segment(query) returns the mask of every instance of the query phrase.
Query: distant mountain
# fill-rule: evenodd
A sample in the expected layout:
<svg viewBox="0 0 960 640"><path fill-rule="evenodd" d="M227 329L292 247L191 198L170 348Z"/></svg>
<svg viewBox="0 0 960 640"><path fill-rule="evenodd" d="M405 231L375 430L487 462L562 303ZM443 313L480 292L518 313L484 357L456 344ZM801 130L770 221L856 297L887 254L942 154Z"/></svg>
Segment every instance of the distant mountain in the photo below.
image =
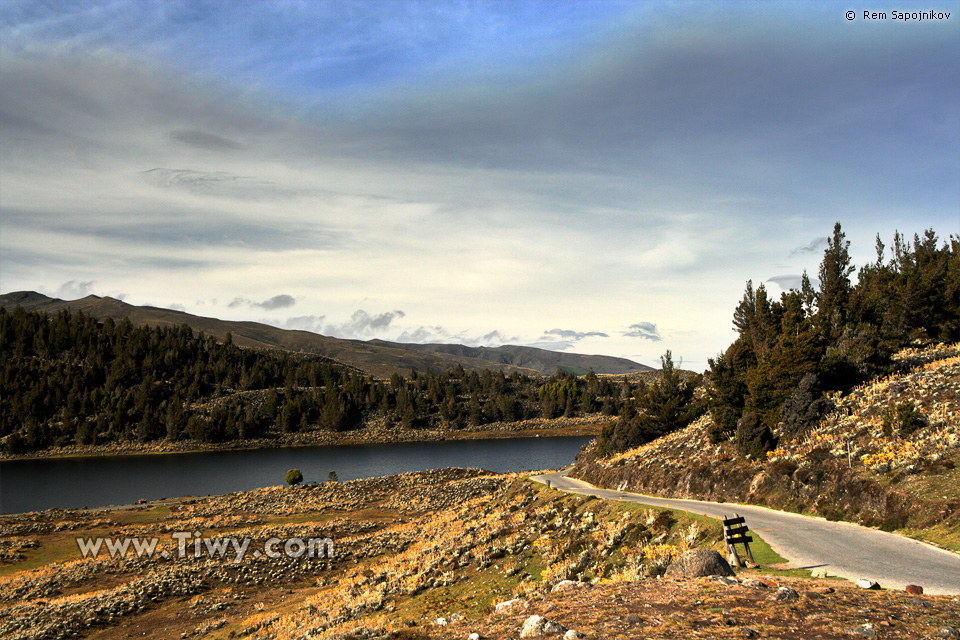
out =
<svg viewBox="0 0 960 640"><path fill-rule="evenodd" d="M652 370L652 368L626 359L610 356L567 353L524 346L472 347L456 344L430 344L396 343L378 340L374 340L370 343L425 353L439 354L461 358L477 359L504 365L511 365L531 369L552 375L559 369L578 374L585 374L592 369L595 373L614 374L626 374Z"/></svg>
<svg viewBox="0 0 960 640"><path fill-rule="evenodd" d="M29 311L42 311L52 315L64 308L73 312L79 311L101 320L109 317L114 319L129 318L134 324L153 326L177 326L186 324L193 329L222 340L231 332L234 344L246 347L284 350L322 355L378 377L388 377L396 372L407 374L411 369L424 370L431 368L442 371L460 364L467 370L501 370L507 373L517 371L527 374L554 374L559 367L575 373L584 373L591 369L597 373L620 374L647 371L650 367L624 359L605 356L562 353L529 347L507 346L495 348L440 344L427 345L339 339L304 331L281 329L260 323L229 321L194 315L179 311L147 306L134 306L113 298L93 296L71 301L61 300L30 291L0 294L0 306L9 309L19 306Z"/></svg>

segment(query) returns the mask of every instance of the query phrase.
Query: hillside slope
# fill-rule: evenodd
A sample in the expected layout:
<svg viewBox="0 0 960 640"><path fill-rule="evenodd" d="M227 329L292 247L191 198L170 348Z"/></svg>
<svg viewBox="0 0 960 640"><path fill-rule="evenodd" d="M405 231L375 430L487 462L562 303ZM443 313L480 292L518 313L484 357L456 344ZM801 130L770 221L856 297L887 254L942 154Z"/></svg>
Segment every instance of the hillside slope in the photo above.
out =
<svg viewBox="0 0 960 640"><path fill-rule="evenodd" d="M408 374L412 368L422 371L430 368L441 371L460 365L469 371L481 371L487 369L509 373L516 371L527 375L552 374L562 367L584 372L591 369L598 373L624 373L644 371L651 368L622 358L561 353L528 347L472 348L459 345L422 345L340 339L305 331L281 329L260 323L228 321L194 315L179 311L147 306L134 306L110 297L88 296L79 300L67 301L48 297L35 292L14 292L0 296L0 306L12 309L18 305L28 311L41 311L52 314L64 309L83 312L100 320L109 317L114 319L129 318L135 325L170 326L188 325L193 329L222 340L231 332L235 344L246 347L279 349L321 355L381 378L388 378L394 373Z"/></svg>
<svg viewBox="0 0 960 640"><path fill-rule="evenodd" d="M857 522L890 530L901 530L960 550L960 344L923 349L907 349L896 355L903 372L856 387L846 394L832 396L837 408L822 419L816 429L797 440L784 440L762 460L746 459L738 454L732 440L715 444L711 443L709 414L685 428L638 448L607 458L598 458L595 442L580 454L571 475L596 485L662 496L751 503ZM884 434L882 417L890 406L912 402L926 424L910 434Z"/></svg>
<svg viewBox="0 0 960 640"><path fill-rule="evenodd" d="M770 637L787 638L874 637L873 628L882 628L884 638L934 637L947 625L956 625L954 598L857 589L837 581L813 581L768 567L721 579L660 576L685 550L720 547L720 523L693 515L562 494L514 476L494 475L475 469L449 469L295 488L279 487L113 511L55 510L0 518L0 635L11 640L83 636L101 638L228 638L337 640L371 638L409 640L464 638L517 638L532 615L542 616L592 638ZM139 555L130 547L117 558L103 549L94 557L83 557L76 542L105 534L115 539L154 537L157 547ZM329 540L318 557L257 554L273 539L313 539ZM218 556L209 546L177 553L177 535L202 527L209 543L241 538L249 543L241 557L234 546Z"/></svg>

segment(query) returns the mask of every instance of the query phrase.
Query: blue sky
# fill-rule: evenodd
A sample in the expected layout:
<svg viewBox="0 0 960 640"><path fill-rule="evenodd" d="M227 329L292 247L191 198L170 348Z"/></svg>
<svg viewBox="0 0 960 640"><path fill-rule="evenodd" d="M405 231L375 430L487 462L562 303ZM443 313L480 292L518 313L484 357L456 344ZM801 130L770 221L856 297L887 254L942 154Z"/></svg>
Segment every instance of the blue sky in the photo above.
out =
<svg viewBox="0 0 960 640"><path fill-rule="evenodd" d="M31 289L66 298L95 293L212 316L254 320L346 337L492 344L513 343L623 356L653 365L667 348L695 370L732 341L731 314L749 278L777 292L817 265L834 220L843 223L858 265L873 258L874 236L934 228L943 237L960 232L960 2L871 3L847 21L848 2L343 2L3 2L0 14L0 291ZM892 20L893 10L951 12L949 20ZM862 10L888 11L888 20L863 20Z"/></svg>

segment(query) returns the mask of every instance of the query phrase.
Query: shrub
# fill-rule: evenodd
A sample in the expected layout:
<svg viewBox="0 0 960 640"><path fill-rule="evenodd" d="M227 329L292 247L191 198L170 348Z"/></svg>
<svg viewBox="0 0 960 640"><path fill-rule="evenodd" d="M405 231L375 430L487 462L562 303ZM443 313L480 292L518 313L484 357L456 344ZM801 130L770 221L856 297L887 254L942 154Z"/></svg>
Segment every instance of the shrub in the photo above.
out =
<svg viewBox="0 0 960 640"><path fill-rule="evenodd" d="M735 445L740 455L749 456L760 460L766 453L774 448L776 440L768 426L761 422L758 415L753 412L746 412L739 421L735 433Z"/></svg>
<svg viewBox="0 0 960 640"><path fill-rule="evenodd" d="M912 401L908 401L889 406L882 417L882 427L884 436L888 438L906 436L925 426L925 421Z"/></svg>
<svg viewBox="0 0 960 640"><path fill-rule="evenodd" d="M795 437L803 434L816 427L821 417L834 408L834 402L821 395L819 378L814 373L808 373L803 377L798 385L780 408L780 415L783 422L782 430L785 435Z"/></svg>
<svg viewBox="0 0 960 640"><path fill-rule="evenodd" d="M299 469L289 469L286 475L286 482L291 486L295 486L303 481L303 475Z"/></svg>

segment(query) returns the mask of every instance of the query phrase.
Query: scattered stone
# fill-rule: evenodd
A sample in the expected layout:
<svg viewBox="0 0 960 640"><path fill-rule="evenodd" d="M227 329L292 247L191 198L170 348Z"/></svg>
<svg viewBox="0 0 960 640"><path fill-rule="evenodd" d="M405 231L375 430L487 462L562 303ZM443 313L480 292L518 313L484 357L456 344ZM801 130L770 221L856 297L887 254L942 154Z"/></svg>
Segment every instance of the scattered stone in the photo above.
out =
<svg viewBox="0 0 960 640"><path fill-rule="evenodd" d="M577 640L585 637L584 633L571 629L567 630L563 637L566 640Z"/></svg>
<svg viewBox="0 0 960 640"><path fill-rule="evenodd" d="M740 627L740 636L747 638L755 638L759 636L758 632L748 627Z"/></svg>
<svg viewBox="0 0 960 640"><path fill-rule="evenodd" d="M799 593L795 590L789 587L784 586L779 588L777 592L770 598L773 600L779 602L785 602L794 601L799 599Z"/></svg>
<svg viewBox="0 0 960 640"><path fill-rule="evenodd" d="M524 601L518 598L498 603L494 608L495 613L508 613L525 605Z"/></svg>
<svg viewBox="0 0 960 640"><path fill-rule="evenodd" d="M731 576L735 575L727 561L717 551L708 549L696 549L686 552L669 565L664 575L668 577L677 577L681 578L702 577L714 575L721 576Z"/></svg>
<svg viewBox="0 0 960 640"><path fill-rule="evenodd" d="M625 621L629 624L638 624L642 622L642 618L638 614L632 613L626 616Z"/></svg>
<svg viewBox="0 0 960 640"><path fill-rule="evenodd" d="M852 635L857 635L862 637L871 638L876 637L877 633L872 624L866 624L859 627L851 627L844 629L845 632Z"/></svg>
<svg viewBox="0 0 960 640"><path fill-rule="evenodd" d="M943 626L937 630L936 637L941 638L947 640L956 640L960 639L960 631L952 627L947 626Z"/></svg>
<svg viewBox="0 0 960 640"><path fill-rule="evenodd" d="M768 588L762 581L751 578L743 580L740 584L743 586L753 588Z"/></svg>
<svg viewBox="0 0 960 640"><path fill-rule="evenodd" d="M908 584L905 588L906 593L913 595L920 595L924 592L922 586L912 584Z"/></svg>
<svg viewBox="0 0 960 640"><path fill-rule="evenodd" d="M861 578L856 581L856 585L858 588L872 590L880 590L880 585L875 581Z"/></svg>
<svg viewBox="0 0 960 640"><path fill-rule="evenodd" d="M584 583L566 579L559 582L553 587L552 592L558 592L572 590L584 586Z"/></svg>
<svg viewBox="0 0 960 640"><path fill-rule="evenodd" d="M469 635L467 640L480 640L480 636L478 633L474 632Z"/></svg>
<svg viewBox="0 0 960 640"><path fill-rule="evenodd" d="M828 571L824 568L816 568L811 573L811 577L814 579L823 579L828 577Z"/></svg>
<svg viewBox="0 0 960 640"><path fill-rule="evenodd" d="M729 586L735 586L740 584L736 578L728 576L715 576L714 580L722 584Z"/></svg>
<svg viewBox="0 0 960 640"><path fill-rule="evenodd" d="M538 615L532 615L524 623L521 630L520 637L523 638L542 636L550 634L561 634L566 632L567 628L556 622L542 617Z"/></svg>

